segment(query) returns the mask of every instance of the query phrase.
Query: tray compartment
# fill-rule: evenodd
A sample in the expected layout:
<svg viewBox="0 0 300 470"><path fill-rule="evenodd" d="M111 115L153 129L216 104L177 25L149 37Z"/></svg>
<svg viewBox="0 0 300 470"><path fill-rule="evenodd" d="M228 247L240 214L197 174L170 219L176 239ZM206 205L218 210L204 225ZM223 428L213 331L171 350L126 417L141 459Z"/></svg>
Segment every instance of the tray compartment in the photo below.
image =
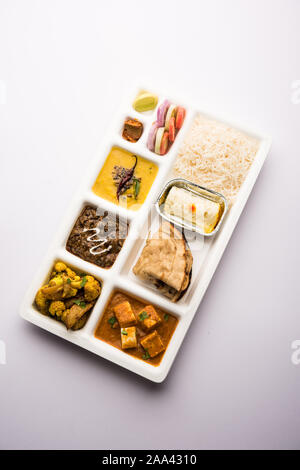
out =
<svg viewBox="0 0 300 470"><path fill-rule="evenodd" d="M184 131L185 127L185 125L184 127L187 111L187 110L185 106L175 100L172 100L168 97L163 97L159 102L156 111L155 115L151 121L151 123L148 127L145 142L147 142L148 137L150 129L153 123L157 121L157 114L158 108L162 105L165 100L169 100L170 106L175 105L176 107L180 107L184 108L185 112L184 120L180 129L176 129L175 134L175 139L173 143L169 142L169 144L168 149L166 153L162 155L158 154L153 150L149 150L149 152L159 156L161 158L166 158L171 150L179 137L180 137L182 133L182 128Z"/></svg>
<svg viewBox="0 0 300 470"><path fill-rule="evenodd" d="M157 99L157 101L158 103L160 98L158 94L150 89L146 88L140 88L136 89L135 93L133 96L130 107L139 115L141 115L147 117L152 117L156 112L158 105L157 103L153 109L146 111L138 111L133 107L133 103L140 93L145 92L147 92L156 95Z"/></svg>
<svg viewBox="0 0 300 470"><path fill-rule="evenodd" d="M210 244L209 240L202 236L194 232L183 230L184 235L191 251L193 258L192 275L190 284L187 290L181 299L174 303L162 294L150 283L141 279L133 273L132 268L136 263L145 245L149 232L156 232L162 219L157 213L153 206L147 217L139 231L139 235L129 253L127 259L122 268L121 273L127 282L131 280L133 287L136 283L136 289L145 289L149 291L157 298L161 299L162 304L166 307L180 313L185 314L189 309L190 301L201 279L201 270L205 260Z"/></svg>
<svg viewBox="0 0 300 470"><path fill-rule="evenodd" d="M118 146L112 146L93 185L92 190L96 195L126 209L135 211L140 209L148 197L159 170L158 166L153 162L143 157L136 152L129 151ZM119 201L117 199L117 183L122 180L126 181L126 176L128 179L134 170L135 180L131 178L132 183L124 193L120 193ZM135 187L139 188L137 192L133 192ZM131 169L131 174L125 172Z"/></svg>
<svg viewBox="0 0 300 470"><path fill-rule="evenodd" d="M132 113L124 116L123 120L121 123L121 127L118 134L119 134L124 141L127 142L134 144L136 144L140 142L144 135L145 129L145 127L146 121L143 119L132 115L137 113ZM126 120L138 120L142 125L142 131L141 135L137 141L136 142L132 142L126 139L123 135L124 128Z"/></svg>
<svg viewBox="0 0 300 470"><path fill-rule="evenodd" d="M97 266L103 269L111 269L115 263L128 235L129 227L128 221L121 218L114 212L108 211L100 206L88 205L84 205L79 214L72 229L71 230L66 243L66 250L72 254L87 262ZM108 259L101 259L101 255L106 257L108 254Z"/></svg>
<svg viewBox="0 0 300 470"><path fill-rule="evenodd" d="M92 274L90 271L85 271L81 268L83 267L81 263L73 263L68 261L65 256L59 256L59 254L55 258L51 260L50 264L48 263L46 270L46 274L39 281L39 285L33 293L31 300L31 307L34 313L40 316L44 317L49 320L49 324L51 324L51 329L61 329L62 328L67 331L68 334L74 333L83 332L86 328L92 313L98 302L101 296L103 287L103 280L97 275ZM101 285L101 291L99 296L96 300L94 305L90 311L89 311L87 320L84 326L76 331L71 329L67 330L65 325L60 321L49 315L42 314L38 308L35 303L35 297L38 291L41 287L49 282L51 273L52 273L57 262L61 262L65 264L77 274L84 273L88 275L92 275ZM55 324L60 325L57 328ZM69 299L64 299L65 302Z"/></svg>
<svg viewBox="0 0 300 470"><path fill-rule="evenodd" d="M94 332L94 337L100 341L105 342L116 348L121 352L132 356L137 360L143 360L142 356L145 352L141 345L139 346L138 351L139 358L132 354L130 350L124 350L120 349L120 328L118 324L115 329L106 323L111 316L115 316L110 304L112 301L115 305L121 301L128 300L136 316L142 309L151 304L156 310L161 318L161 323L151 331L145 331L140 325L138 320L136 327L137 329L138 338L147 336L149 333L157 329L162 338L166 348L163 354L145 363L157 367L159 366L177 328L180 320L173 312L163 309L162 307L151 300L150 302L142 296L129 291L129 290L119 286L121 284L116 284L112 290L110 295L106 302L98 319ZM115 295L119 296L117 301ZM109 334L109 340L107 337Z"/></svg>

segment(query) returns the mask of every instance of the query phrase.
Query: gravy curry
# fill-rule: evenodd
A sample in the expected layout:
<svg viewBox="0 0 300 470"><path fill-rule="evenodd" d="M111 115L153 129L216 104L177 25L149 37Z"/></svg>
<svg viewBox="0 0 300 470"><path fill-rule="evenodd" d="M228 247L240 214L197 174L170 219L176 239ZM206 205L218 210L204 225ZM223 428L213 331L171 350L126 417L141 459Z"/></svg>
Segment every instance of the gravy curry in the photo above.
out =
<svg viewBox="0 0 300 470"><path fill-rule="evenodd" d="M121 291L114 291L95 330L95 337L110 344L128 354L144 361L154 366L159 366L165 351L177 326L178 322L176 317L144 301L136 299Z"/></svg>

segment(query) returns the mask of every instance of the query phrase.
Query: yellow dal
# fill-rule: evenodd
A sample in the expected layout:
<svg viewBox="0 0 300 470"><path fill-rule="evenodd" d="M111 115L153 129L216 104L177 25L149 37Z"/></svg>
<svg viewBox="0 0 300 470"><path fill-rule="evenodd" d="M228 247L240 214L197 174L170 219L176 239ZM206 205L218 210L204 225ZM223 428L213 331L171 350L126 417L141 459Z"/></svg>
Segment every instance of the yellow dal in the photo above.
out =
<svg viewBox="0 0 300 470"><path fill-rule="evenodd" d="M135 162L134 154L117 147L113 147L110 152L92 188L93 192L97 195L111 202L132 210L137 210L145 200L155 178L158 170L157 165L137 155L137 164L134 173L134 177L141 178L140 189L136 200L134 196L134 184L124 193L120 195L119 202L116 196L117 187L112 177L114 166L121 166L127 169L132 168ZM127 196L132 195L132 197Z"/></svg>

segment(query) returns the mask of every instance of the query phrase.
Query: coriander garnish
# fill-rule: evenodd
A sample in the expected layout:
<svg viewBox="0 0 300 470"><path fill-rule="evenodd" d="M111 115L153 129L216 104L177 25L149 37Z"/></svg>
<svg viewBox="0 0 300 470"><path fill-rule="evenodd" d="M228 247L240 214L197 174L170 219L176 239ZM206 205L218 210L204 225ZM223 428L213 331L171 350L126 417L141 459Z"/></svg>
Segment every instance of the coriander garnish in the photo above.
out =
<svg viewBox="0 0 300 470"><path fill-rule="evenodd" d="M128 332L123 330L121 331L122 335L128 335Z"/></svg>
<svg viewBox="0 0 300 470"><path fill-rule="evenodd" d="M145 354L141 357L145 360L146 360L150 358L150 355L147 350L145 350Z"/></svg>
<svg viewBox="0 0 300 470"><path fill-rule="evenodd" d="M84 301L76 300L75 299L74 303L82 308L85 308L86 307L86 303Z"/></svg>
<svg viewBox="0 0 300 470"><path fill-rule="evenodd" d="M147 318L149 317L149 316L146 311L142 311L139 315L139 319L142 321L143 321Z"/></svg>
<svg viewBox="0 0 300 470"><path fill-rule="evenodd" d="M169 314L164 314L164 320L167 321L168 321L169 317Z"/></svg>
<svg viewBox="0 0 300 470"><path fill-rule="evenodd" d="M69 278L67 278L67 284L71 284L71 279Z"/></svg>
<svg viewBox="0 0 300 470"><path fill-rule="evenodd" d="M85 275L82 279L80 286L82 289L84 287L87 281L87 279Z"/></svg>
<svg viewBox="0 0 300 470"><path fill-rule="evenodd" d="M109 318L108 321L108 322L111 326L112 329L117 320L116 317L113 316Z"/></svg>

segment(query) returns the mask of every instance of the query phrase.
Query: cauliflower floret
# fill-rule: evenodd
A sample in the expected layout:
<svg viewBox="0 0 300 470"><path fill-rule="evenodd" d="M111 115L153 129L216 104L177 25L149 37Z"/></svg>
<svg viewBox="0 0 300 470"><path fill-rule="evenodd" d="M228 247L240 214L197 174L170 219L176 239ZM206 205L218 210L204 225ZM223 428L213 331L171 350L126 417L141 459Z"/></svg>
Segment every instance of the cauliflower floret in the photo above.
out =
<svg viewBox="0 0 300 470"><path fill-rule="evenodd" d="M77 289L73 288L71 283L66 282L65 284L64 282L64 288L62 297L64 298L68 298L75 297L77 293Z"/></svg>
<svg viewBox="0 0 300 470"><path fill-rule="evenodd" d="M100 295L101 289L99 282L91 276L86 276L86 282L84 286L84 296L86 300L90 302L91 301L95 300Z"/></svg>
<svg viewBox="0 0 300 470"><path fill-rule="evenodd" d="M40 288L36 295L35 300L35 302L38 308L42 313L46 313L48 305L48 303L47 299L43 293L42 290L44 286L41 288Z"/></svg>
<svg viewBox="0 0 300 470"><path fill-rule="evenodd" d="M78 290L81 286L81 280L80 276L75 275L75 279L71 279L64 271L55 275L50 281L48 285L43 287L43 292L46 297L51 300L60 300L66 298L70 298L76 296Z"/></svg>
<svg viewBox="0 0 300 470"><path fill-rule="evenodd" d="M62 276L67 276L72 280L78 279L80 277L71 269L64 263L59 261L54 265L54 269L52 275L52 276L56 276L58 273L64 275Z"/></svg>
<svg viewBox="0 0 300 470"><path fill-rule="evenodd" d="M68 267L66 267L66 271L70 279L71 277L71 280L75 280L75 279L79 278L79 275L78 277L74 271L73 271Z"/></svg>
<svg viewBox="0 0 300 470"><path fill-rule="evenodd" d="M49 313L53 316L55 316L60 317L63 313L65 310L65 306L64 302L60 301L52 301L49 308Z"/></svg>
<svg viewBox="0 0 300 470"><path fill-rule="evenodd" d="M56 276L52 278L49 282L49 286L62 286L63 284L63 276L61 274L57 274Z"/></svg>
<svg viewBox="0 0 300 470"><path fill-rule="evenodd" d="M70 281L67 281L70 283L71 287L73 287L75 289L80 289L82 287L81 282L82 284L82 280L80 276L77 275L73 278L75 279L70 279Z"/></svg>
<svg viewBox="0 0 300 470"><path fill-rule="evenodd" d="M57 262L54 267L55 271L60 272L66 271L67 270L67 266L62 262Z"/></svg>

